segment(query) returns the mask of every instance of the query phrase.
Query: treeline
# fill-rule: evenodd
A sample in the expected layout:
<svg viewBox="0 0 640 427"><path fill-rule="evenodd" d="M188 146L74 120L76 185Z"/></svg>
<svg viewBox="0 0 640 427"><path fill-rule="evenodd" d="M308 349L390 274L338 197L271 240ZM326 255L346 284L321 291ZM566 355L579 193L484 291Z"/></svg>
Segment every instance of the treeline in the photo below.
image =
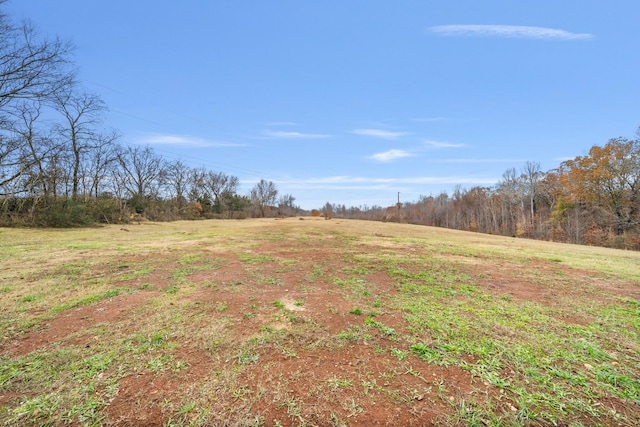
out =
<svg viewBox="0 0 640 427"><path fill-rule="evenodd" d="M240 179L222 172L191 168L180 161L168 162L148 147L118 145L118 133L105 127L103 121L106 105L100 97L83 89L74 70L70 44L58 39L41 39L29 23L15 24L1 10L4 1L0 0L0 226L20 225L64 227L97 223L120 223L143 217L154 220L209 218L241 218L249 216L294 215L298 210L291 195L280 196L274 183L262 180L246 195L238 194Z"/></svg>
<svg viewBox="0 0 640 427"><path fill-rule="evenodd" d="M386 221L397 221L486 233L591 245L640 250L640 139L615 138L605 145L592 147L587 155L562 162L558 168L545 172L541 171L538 163L528 161L519 172L514 167L507 170L500 181L493 187L458 188L451 194L444 192L435 196L423 196L417 201L389 207L350 207L327 204L322 210L327 215Z"/></svg>
<svg viewBox="0 0 640 427"><path fill-rule="evenodd" d="M260 180L247 194L239 194L239 179L223 172L192 168L179 161L168 162L148 147L119 145L117 132L105 127L103 121L106 106L99 96L83 89L75 73L69 44L58 39L41 39L29 23L15 24L1 11L4 0L0 0L0 226L48 226L61 227L99 223L122 223L141 218L156 220L282 216L302 214L291 194L280 195L273 181ZM542 172L538 163L528 161L521 170L508 169L494 187L458 188L451 194L444 193L389 207L350 207L328 204L321 210L327 218L337 215L341 217L404 222L511 236L640 250L640 139L615 138L602 146L593 146L588 154L563 162L554 170Z"/></svg>

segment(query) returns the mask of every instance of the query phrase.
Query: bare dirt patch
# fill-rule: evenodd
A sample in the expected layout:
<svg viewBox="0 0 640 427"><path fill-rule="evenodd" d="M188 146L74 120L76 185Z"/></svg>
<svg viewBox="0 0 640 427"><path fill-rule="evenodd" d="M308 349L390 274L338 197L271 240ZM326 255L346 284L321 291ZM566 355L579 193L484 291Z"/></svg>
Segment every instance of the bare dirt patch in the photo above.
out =
<svg viewBox="0 0 640 427"><path fill-rule="evenodd" d="M485 401L498 418L521 410L512 395L507 397L508 377L516 377L513 365L475 354L437 344L439 338L462 332L452 323L432 326L431 335L412 327L400 302L402 280L391 272L396 266L385 256L399 254L407 260L400 267L419 278L406 279L422 284L419 274L431 267L420 265L420 257L430 257L428 251L409 242L393 242L393 230L381 233L376 226L366 224L374 236L350 245L345 229L306 231L300 235L256 234L253 239L244 237L239 248L217 238L203 242L155 242L148 252L131 259L130 264L147 266L152 273L116 281L117 286L132 291L99 302L63 311L31 331L7 342L1 354L8 357L24 356L56 346L74 346L91 350L96 343L90 329L105 324L114 332L113 342L129 342L124 359L134 354L138 362L113 364L97 375L114 376L110 397L102 401L100 424L110 426L163 425L264 426L368 426L373 425L416 426L445 425L470 419L491 426L486 409L480 410ZM572 312L570 301L610 302L616 298L638 298L638 284L591 277L590 273L542 262L530 264L525 275L519 265L498 261L489 263L475 262L455 264L470 280L466 284L498 299L505 298L559 308L557 316L568 324L589 325L594 319L587 314ZM638 416L637 408L612 396L602 396L602 402L632 418ZM12 405L35 392L5 390L0 393L1 405ZM420 358L410 350L415 343L424 343L433 354L432 363ZM466 294L434 295L431 300L440 304L469 298ZM509 339L517 334L500 324L492 331ZM463 360L457 366L443 357L448 351ZM571 376L570 367L556 375ZM546 280L535 280L537 270ZM485 362L488 373L477 367ZM571 278L581 286L572 286Z"/></svg>
<svg viewBox="0 0 640 427"><path fill-rule="evenodd" d="M64 311L56 317L40 326L37 330L29 332L10 343L3 351L15 356L23 355L46 347L53 344L67 342L67 344L76 345L84 344L89 347L93 342L92 338L81 333L100 323L113 323L126 318L129 312L142 304L150 296L149 292L133 294L119 295L102 302ZM81 335L70 340L66 339L73 334Z"/></svg>

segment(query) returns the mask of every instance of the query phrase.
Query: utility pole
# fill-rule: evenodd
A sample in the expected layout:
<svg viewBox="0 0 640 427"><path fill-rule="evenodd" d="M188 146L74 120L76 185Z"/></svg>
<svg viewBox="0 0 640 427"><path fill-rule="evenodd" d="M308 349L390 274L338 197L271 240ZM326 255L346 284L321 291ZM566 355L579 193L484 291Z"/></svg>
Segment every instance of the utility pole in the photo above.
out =
<svg viewBox="0 0 640 427"><path fill-rule="evenodd" d="M400 196L400 192L398 192L397 195L397 205L396 203L398 213L397 214L399 224L401 221L401 209Z"/></svg>

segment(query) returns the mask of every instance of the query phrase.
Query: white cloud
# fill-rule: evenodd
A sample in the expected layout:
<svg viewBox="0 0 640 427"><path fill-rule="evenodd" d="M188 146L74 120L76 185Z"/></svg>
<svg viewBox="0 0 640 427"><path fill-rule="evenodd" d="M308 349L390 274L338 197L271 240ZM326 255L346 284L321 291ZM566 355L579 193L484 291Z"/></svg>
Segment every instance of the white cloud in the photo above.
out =
<svg viewBox="0 0 640 427"><path fill-rule="evenodd" d="M377 153L368 157L372 159L381 162L389 162L398 159L403 158L410 157L414 156L414 154L404 150L394 149L379 153Z"/></svg>
<svg viewBox="0 0 640 427"><path fill-rule="evenodd" d="M453 158L451 159L434 160L434 162L441 163L471 163L469 164L478 163L517 163L527 161L522 159L500 158Z"/></svg>
<svg viewBox="0 0 640 427"><path fill-rule="evenodd" d="M423 142L426 146L434 148L459 148L466 147L466 145L465 144L455 143L446 142L442 141L428 140L424 140Z"/></svg>
<svg viewBox="0 0 640 427"><path fill-rule="evenodd" d="M499 181L499 177L482 178L458 176L430 176L398 178L372 178L357 176L330 176L328 177L322 177L303 179L286 179L274 180L275 184L302 189L308 188L321 189L375 189L388 188L399 185L408 185L445 184L452 185L481 184L492 185Z"/></svg>
<svg viewBox="0 0 640 427"><path fill-rule="evenodd" d="M568 156L566 157L558 157L551 159L554 160L556 162L564 162L568 160L572 160L575 159L575 156L572 157Z"/></svg>
<svg viewBox="0 0 640 427"><path fill-rule="evenodd" d="M243 144L239 144L224 142L209 141L203 138L186 135L158 134L151 135L141 138L139 142L142 144L155 145L176 145L194 147L235 147L244 146Z"/></svg>
<svg viewBox="0 0 640 427"><path fill-rule="evenodd" d="M405 132L395 132L377 129L357 129L351 132L359 135L370 136L390 140L394 140L409 133Z"/></svg>
<svg viewBox="0 0 640 427"><path fill-rule="evenodd" d="M542 39L569 40L583 40L593 38L593 35L586 33L574 33L559 29L542 27L528 26L494 25L443 25L439 26L429 27L431 32L445 36L491 36L511 38Z"/></svg>
<svg viewBox="0 0 640 427"><path fill-rule="evenodd" d="M328 138L332 135L322 134L310 134L297 132L277 131L265 131L265 134L269 137L273 138L290 139L317 139Z"/></svg>

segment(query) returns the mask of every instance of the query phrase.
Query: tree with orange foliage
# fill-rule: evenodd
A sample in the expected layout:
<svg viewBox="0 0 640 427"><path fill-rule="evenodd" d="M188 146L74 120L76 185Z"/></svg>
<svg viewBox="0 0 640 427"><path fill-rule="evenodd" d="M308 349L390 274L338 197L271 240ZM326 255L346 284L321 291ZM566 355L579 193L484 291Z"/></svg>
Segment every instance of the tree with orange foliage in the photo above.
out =
<svg viewBox="0 0 640 427"><path fill-rule="evenodd" d="M618 236L640 223L640 140L629 140L625 138L616 138L609 141L604 147L593 146L587 156L579 156L574 159L563 162L561 169L560 179L563 185L568 189L574 200L593 206L605 208L610 214L609 222Z"/></svg>

